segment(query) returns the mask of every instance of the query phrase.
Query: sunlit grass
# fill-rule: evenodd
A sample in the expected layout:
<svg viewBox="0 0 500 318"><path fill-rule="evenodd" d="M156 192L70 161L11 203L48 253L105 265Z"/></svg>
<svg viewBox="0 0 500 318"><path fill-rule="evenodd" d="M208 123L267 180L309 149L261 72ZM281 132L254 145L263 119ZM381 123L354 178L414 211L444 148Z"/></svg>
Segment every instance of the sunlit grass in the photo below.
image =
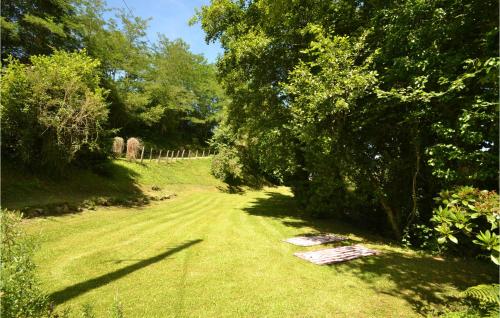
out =
<svg viewBox="0 0 500 318"><path fill-rule="evenodd" d="M106 208L63 216L32 219L25 222L26 229L40 239L41 244L36 260L43 285L60 308L67 307L78 309L85 303L92 304L99 317L107 317L115 297L123 304L126 317L409 317L428 314L430 306L442 306L459 290L476 283L495 279L495 269L483 262L437 259L399 248L375 235L370 235L344 224L326 221L318 222L303 217L287 188L274 188L235 194L222 193L215 188L219 184L208 175L209 162L201 160L175 164L162 171L146 167L132 167L137 174L137 187L157 184L166 189L179 191L178 197L139 208ZM292 256L295 251L318 249L322 247L301 248L281 241L286 238L316 231L327 231L349 236L351 243L360 243L383 252L380 256L369 257L331 266L317 266ZM119 162L126 167L131 167L129 163Z"/></svg>

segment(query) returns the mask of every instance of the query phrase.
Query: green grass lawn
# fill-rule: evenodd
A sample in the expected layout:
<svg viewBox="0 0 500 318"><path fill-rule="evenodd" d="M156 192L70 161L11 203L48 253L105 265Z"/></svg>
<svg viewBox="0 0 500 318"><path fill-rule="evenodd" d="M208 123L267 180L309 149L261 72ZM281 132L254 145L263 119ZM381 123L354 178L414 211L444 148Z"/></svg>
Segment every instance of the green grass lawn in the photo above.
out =
<svg viewBox="0 0 500 318"><path fill-rule="evenodd" d="M409 317L429 314L429 305L443 305L460 290L477 283L496 280L496 269L483 262L434 258L393 246L379 237L367 234L341 223L328 221L319 222L306 218L296 206L288 188L266 188L259 191L249 190L239 194L230 194L219 190L221 184L208 175L209 160L202 159L162 166L140 166L122 162L117 164L136 173L135 186L145 191L153 184L159 184L164 191L178 191L178 197L137 208L110 207L61 216L25 220L24 227L42 241L36 259L42 284L60 308L69 307L76 311L85 303L93 304L98 317L107 317L116 297L122 303L126 317ZM332 232L349 236L350 243L360 243L383 252L379 255L330 266L314 265L293 256L296 251L319 249L321 247L303 248L280 241L288 237L319 231Z"/></svg>

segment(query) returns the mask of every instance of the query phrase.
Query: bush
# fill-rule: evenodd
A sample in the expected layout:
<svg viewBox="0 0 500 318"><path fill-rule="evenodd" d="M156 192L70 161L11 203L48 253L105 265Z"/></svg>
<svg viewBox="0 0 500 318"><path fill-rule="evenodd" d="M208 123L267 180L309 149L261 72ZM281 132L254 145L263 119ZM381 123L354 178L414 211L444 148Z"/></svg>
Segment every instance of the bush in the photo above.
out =
<svg viewBox="0 0 500 318"><path fill-rule="evenodd" d="M438 235L438 243L450 248L454 251L462 253L466 251L470 255L488 256L495 264L500 265L500 241L497 231L500 217L499 196L495 191L480 190L472 187L463 186L450 191L442 191L436 199L439 205L433 212L432 222ZM499 284L486 285L482 284L468 288L462 294L462 301L466 309L461 311L451 312L442 317L471 317L498 316L498 310L500 305Z"/></svg>
<svg viewBox="0 0 500 318"><path fill-rule="evenodd" d="M2 97L1 103L2 145L4 153L18 159L27 166L60 170L73 161L82 148L92 151L99 148L100 138L105 131L103 127L108 118L108 110L104 98L105 92L98 86L100 81L98 70L99 62L87 56L84 51L72 53L59 51L51 56L34 56L30 58L31 65L24 65L12 58L8 60L8 64L2 71L1 93Z"/></svg>
<svg viewBox="0 0 500 318"><path fill-rule="evenodd" d="M241 182L242 178L242 166L239 159L237 151L233 148L225 147L220 147L219 152L214 156L212 160L211 171L216 178L220 179L229 184L237 184Z"/></svg>
<svg viewBox="0 0 500 318"><path fill-rule="evenodd" d="M34 242L22 232L19 226L21 214L2 210L0 215L1 225L1 280L0 284L1 298L1 309L2 317L21 317L25 318L34 317L50 317L52 314L50 308L49 301L47 297L40 288L35 275L35 265L32 259L34 250Z"/></svg>
<svg viewBox="0 0 500 318"><path fill-rule="evenodd" d="M402 241L403 246L410 247L426 251L432 253L436 253L440 251L440 247L436 239L436 233L434 229L425 224L412 224L405 229L403 234Z"/></svg>
<svg viewBox="0 0 500 318"><path fill-rule="evenodd" d="M466 251L473 255L480 255L486 252L493 262L499 265L500 239L495 230L498 229L500 217L499 197L497 193L493 191L481 190L470 187L460 187L450 191L442 191L436 200L440 205L433 212L432 221L438 234L438 243L454 248L455 251Z"/></svg>

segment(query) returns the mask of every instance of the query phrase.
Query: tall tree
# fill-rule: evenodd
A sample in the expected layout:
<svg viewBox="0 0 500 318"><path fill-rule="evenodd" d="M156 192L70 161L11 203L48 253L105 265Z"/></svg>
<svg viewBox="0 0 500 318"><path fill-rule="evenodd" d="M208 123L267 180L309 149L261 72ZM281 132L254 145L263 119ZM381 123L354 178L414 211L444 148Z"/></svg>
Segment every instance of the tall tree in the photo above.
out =
<svg viewBox="0 0 500 318"><path fill-rule="evenodd" d="M291 184L298 199L312 212L318 214L334 214L389 229L395 237L400 237L404 228L417 221L424 222L430 218L432 199L441 188L462 184L496 188L498 117L498 28L497 23L498 3L494 1L333 1L243 1L215 0L199 12L198 19L206 32L208 41L220 40L226 52L218 63L219 72L232 102L227 108L226 131L232 136L245 166L258 166L253 170Z"/></svg>
<svg viewBox="0 0 500 318"><path fill-rule="evenodd" d="M110 127L121 128L124 134L137 135L148 139L167 140L172 143L183 143L207 139L214 124L213 117L219 107L218 103L222 98L222 92L215 78L215 72L203 57L191 53L187 44L180 40L170 40L161 35L156 45L150 43L146 36L148 20L135 17L123 11L115 11L115 17L107 19L103 17L108 10L102 0L82 0L77 7L77 15L75 19L83 44L92 56L102 61L101 66L104 75L102 85L110 91L109 98L111 104Z"/></svg>
<svg viewBox="0 0 500 318"><path fill-rule="evenodd" d="M54 49L75 48L80 45L73 36L73 27L72 18L75 12L72 0L13 0L1 2L2 17L0 19L2 47L2 59L5 59L9 54L28 63L30 56L35 55L52 53Z"/></svg>

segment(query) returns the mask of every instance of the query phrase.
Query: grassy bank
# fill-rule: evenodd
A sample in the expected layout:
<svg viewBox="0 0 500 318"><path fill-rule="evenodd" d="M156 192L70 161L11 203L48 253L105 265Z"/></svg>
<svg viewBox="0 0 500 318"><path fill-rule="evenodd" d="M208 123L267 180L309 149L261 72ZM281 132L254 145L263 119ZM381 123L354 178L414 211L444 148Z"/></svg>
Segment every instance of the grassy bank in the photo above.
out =
<svg viewBox="0 0 500 318"><path fill-rule="evenodd" d="M194 160L159 166L140 166L122 162L115 163L136 173L135 184L140 191L147 191L151 185L158 184L164 191L176 191L180 194L172 200L157 202L137 208L108 207L76 214L26 220L24 227L39 238L41 246L36 258L43 285L58 306L77 308L86 303L94 305L98 317L109 317L109 308L117 297L123 305L126 317L411 317L432 313L430 308L445 304L461 290L476 283L496 280L496 269L483 262L434 258L396 247L379 237L367 234L342 223L310 220L304 216L287 188L272 188L235 194L218 191L220 184L208 174L209 161ZM315 248L302 248L282 242L286 237L319 231L332 232L348 236L351 240L343 244L361 243L382 252L380 256L369 257L331 266L317 266L294 257L293 252Z"/></svg>
<svg viewBox="0 0 500 318"><path fill-rule="evenodd" d="M142 164L119 160L112 161L94 170L71 169L63 177L56 179L47 176L39 175L35 176L18 169L13 163L6 162L2 163L1 185L2 207L16 209L31 206L55 205L66 203L78 205L87 200L102 198L113 198L132 199L146 195L160 196L175 193L224 186L219 181L213 178L207 178L210 169L209 158L194 160L181 160L167 163L163 162L159 163L155 161Z"/></svg>

